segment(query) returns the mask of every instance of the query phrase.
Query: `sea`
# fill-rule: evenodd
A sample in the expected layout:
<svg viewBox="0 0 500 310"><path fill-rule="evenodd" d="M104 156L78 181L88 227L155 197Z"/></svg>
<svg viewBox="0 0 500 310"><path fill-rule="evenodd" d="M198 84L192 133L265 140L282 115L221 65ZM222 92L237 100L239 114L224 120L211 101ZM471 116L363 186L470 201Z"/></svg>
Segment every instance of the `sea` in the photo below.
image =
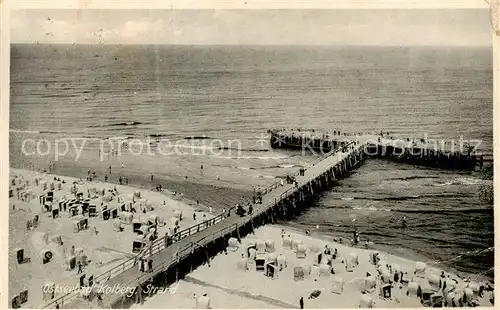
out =
<svg viewBox="0 0 500 310"><path fill-rule="evenodd" d="M211 149L216 141L229 149L233 148L228 141L238 140L238 155L200 153L206 165L224 165L240 174L251 168L270 180L294 166L306 166L315 160L316 154L270 149L267 134L269 128L309 128L324 132L338 130L351 133L384 131L396 137L471 141L486 158L486 165L491 164L493 149L493 92L492 49L487 47L261 46L88 45L15 44L11 46L10 130L11 166L20 166L12 150L20 147L22 136L52 140L65 136L93 139L167 139L171 141L197 141L201 147ZM295 219L281 224L292 229L309 229L321 236L351 238L353 229L359 231L362 239L368 240L394 254L423 256L431 263L443 264L460 271L479 273L492 277L494 232L493 223L493 205L479 198L478 193L483 181L479 172L459 172L420 167L380 160L369 160L337 186L325 193ZM408 220L404 229L400 221L404 215ZM136 161L137 169L141 169L141 160Z"/></svg>

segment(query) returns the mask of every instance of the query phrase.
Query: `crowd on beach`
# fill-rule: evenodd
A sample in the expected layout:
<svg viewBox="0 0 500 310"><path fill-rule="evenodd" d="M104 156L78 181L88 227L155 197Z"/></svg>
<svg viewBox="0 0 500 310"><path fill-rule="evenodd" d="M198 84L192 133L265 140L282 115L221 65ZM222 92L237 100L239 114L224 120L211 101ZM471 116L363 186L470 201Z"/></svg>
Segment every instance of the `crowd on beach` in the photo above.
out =
<svg viewBox="0 0 500 310"><path fill-rule="evenodd" d="M191 277L201 282L231 290L235 292L243 291L253 296L262 296L270 300L278 300L287 304L289 308L314 308L337 307L344 308L359 307L363 308L380 307L386 308L399 307L419 307L423 306L438 307L488 306L494 304L494 289L492 283L474 276L464 277L440 269L424 262L412 261L373 250L351 247L355 243L355 239L348 245L336 242L328 242L295 232L287 232L272 225L259 228L254 233L241 240L230 240L227 254L214 257L209 267L203 266L194 271ZM218 295L211 295L211 302L223 307L223 301L216 300ZM231 265L235 266L236 271L224 272ZM251 304L251 300L246 301Z"/></svg>
<svg viewBox="0 0 500 310"><path fill-rule="evenodd" d="M182 228L192 225L200 219L209 218L203 210L193 210L192 218L183 219L181 215L189 209L180 209L177 205L183 204L177 199L173 200L173 195L157 195L151 201L142 196L139 190L100 182L96 172L88 171L86 180L49 175L46 169L43 173L22 171L18 174L12 175L9 193L13 212L11 215L24 221L26 230L15 243L21 247L13 250L19 256L15 266L9 267L11 271L10 281L17 281L25 277L21 273L28 272L36 281L25 283L30 289L30 304L40 305L42 297L38 300L38 287L52 286L59 282L72 283L74 278L80 287L88 287L89 281L93 284L95 278L94 274L99 273L106 266L106 261L122 261L127 258L122 253L132 253L129 242L116 244L112 235L121 234L120 240L134 242L141 238L142 247L158 238L159 230L165 230L165 235L173 235ZM37 267L40 262L30 255L44 248L43 266ZM151 270L152 260L138 263L143 271ZM103 253L95 250L100 247L116 248L116 252ZM125 230L127 226L137 222L142 224L141 229ZM38 234L41 240L34 249L30 242L30 238L37 238ZM51 273L44 276L37 275L42 269L46 273L49 269ZM44 295L43 299L47 302L58 296L48 297ZM170 223L165 222L165 216L170 216ZM91 238L83 232L89 231ZM152 225L146 225L154 218ZM52 171L55 167L51 166L48 170ZM15 286L13 294L19 289ZM178 198L183 196L176 192ZM59 269L61 263L64 269ZM155 181L152 174L151 181ZM112 225L106 224L110 220Z"/></svg>

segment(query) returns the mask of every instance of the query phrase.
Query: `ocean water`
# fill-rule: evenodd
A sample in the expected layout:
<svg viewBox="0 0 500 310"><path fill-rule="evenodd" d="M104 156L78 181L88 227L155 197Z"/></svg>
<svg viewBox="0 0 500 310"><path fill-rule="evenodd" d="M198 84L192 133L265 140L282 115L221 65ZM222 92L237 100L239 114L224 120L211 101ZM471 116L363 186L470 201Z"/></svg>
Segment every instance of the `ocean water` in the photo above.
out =
<svg viewBox="0 0 500 310"><path fill-rule="evenodd" d="M215 139L222 141L239 140L244 151L235 156L226 154L208 155L204 163L226 166L240 174L246 169L259 169L264 177L271 179L295 165L306 165L315 159L313 155L302 156L296 152L271 150L265 137L267 129L275 127L297 128L301 127L352 132L382 131L403 137L480 141L479 149L487 158L492 159L493 118L492 113L492 54L490 48L433 47L284 47L218 46L12 45L11 52L10 128L11 166L19 166L18 157L13 155L24 137L54 139L67 136L101 139L117 137L194 141L209 149ZM477 173L451 172L378 161L367 161L362 167L321 198L296 219L285 224L295 228L311 228L319 224L319 234L350 236L354 224L362 236L393 251L412 252L440 261L464 271L484 271L493 266L493 252L477 255L465 255L455 260L450 259L465 252L493 247L493 206L480 201L477 195L480 179ZM400 218L404 215L409 219L407 229L400 228ZM184 140L192 135L204 139ZM139 159L136 164L139 170L142 164ZM98 142L85 147L96 147Z"/></svg>

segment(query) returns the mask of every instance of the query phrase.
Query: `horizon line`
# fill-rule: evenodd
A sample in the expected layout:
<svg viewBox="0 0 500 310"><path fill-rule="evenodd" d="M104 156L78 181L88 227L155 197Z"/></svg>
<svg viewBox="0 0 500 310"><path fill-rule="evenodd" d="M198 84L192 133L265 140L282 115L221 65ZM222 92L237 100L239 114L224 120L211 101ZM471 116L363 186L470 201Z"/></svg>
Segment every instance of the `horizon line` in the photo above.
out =
<svg viewBox="0 0 500 310"><path fill-rule="evenodd" d="M210 44L204 43L200 44L194 43L78 43L56 42L52 43L48 42L10 42L10 45L59 45L78 46L76 45L85 46L149 46L153 45L158 46L197 46L202 47L204 46L209 47L218 46L222 47L227 46L238 46L261 47L403 47L441 47L445 48L454 47L483 48L493 48L493 41L491 44L477 45L419 45L415 44L403 45L385 45L363 44L289 44L216 44L218 43Z"/></svg>

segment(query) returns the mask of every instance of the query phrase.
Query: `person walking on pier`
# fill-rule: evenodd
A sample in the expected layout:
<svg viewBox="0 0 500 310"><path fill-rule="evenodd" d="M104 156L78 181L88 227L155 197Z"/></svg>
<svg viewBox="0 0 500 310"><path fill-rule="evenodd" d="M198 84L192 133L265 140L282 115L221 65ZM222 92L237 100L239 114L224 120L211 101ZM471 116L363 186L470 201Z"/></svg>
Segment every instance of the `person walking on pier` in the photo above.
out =
<svg viewBox="0 0 500 310"><path fill-rule="evenodd" d="M148 272L152 272L153 270L153 260L150 258L148 261Z"/></svg>
<svg viewBox="0 0 500 310"><path fill-rule="evenodd" d="M145 259L141 258L139 263L140 271L140 272L144 272L145 270L145 265L144 260Z"/></svg>

